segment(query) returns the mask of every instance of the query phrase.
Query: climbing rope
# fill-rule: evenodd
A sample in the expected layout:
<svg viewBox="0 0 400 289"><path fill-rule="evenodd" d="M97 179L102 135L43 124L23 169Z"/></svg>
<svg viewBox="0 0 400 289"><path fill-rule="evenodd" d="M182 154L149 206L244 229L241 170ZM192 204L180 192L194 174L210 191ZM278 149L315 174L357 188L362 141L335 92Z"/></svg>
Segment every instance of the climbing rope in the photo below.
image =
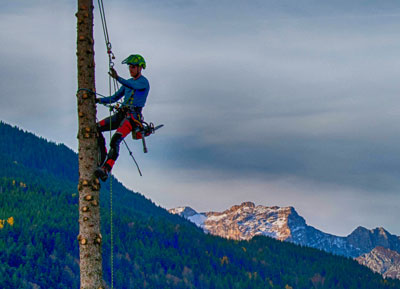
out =
<svg viewBox="0 0 400 289"><path fill-rule="evenodd" d="M135 163L138 170L140 176L142 176L142 173L138 164L136 161L136 159L134 157L132 152L127 144L125 140L123 140L124 143L131 157Z"/></svg>
<svg viewBox="0 0 400 289"><path fill-rule="evenodd" d="M99 93L98 93L86 88L81 88L77 90L77 93L81 91L86 91L93 94L98 95L102 97L107 97L103 95Z"/></svg>
<svg viewBox="0 0 400 289"><path fill-rule="evenodd" d="M98 0L100 15L107 51L108 56L108 60L109 72L113 69L114 65L114 61L115 57L112 51L112 46L109 37L107 25L104 8L103 0ZM115 288L114 287L114 247L113 224L113 194L112 190L113 178L112 174L110 174L110 244L110 259L111 265L110 263L111 275L111 289ZM109 95L112 95L112 86L114 89L114 93L118 90L118 85L117 81L109 76ZM112 137L112 117L111 98L110 100L110 110L109 108L110 114L109 118L110 128L110 141Z"/></svg>
<svg viewBox="0 0 400 289"><path fill-rule="evenodd" d="M109 66L111 69L114 65L113 59L115 59L115 57L112 51L112 47L109 36L108 31L107 25L104 8L103 0L98 0L99 9L100 13L100 17L101 19L104 37L108 55L109 57Z"/></svg>
<svg viewBox="0 0 400 289"><path fill-rule="evenodd" d="M111 289L113 289L114 280L114 262L113 258L114 252L113 223L113 195L112 191L113 177L111 173L110 174L110 242L111 240L110 248L111 276ZM111 108L109 109L110 113L109 119L110 127L110 141L112 137L112 110ZM110 94L111 96L111 85L109 85ZM110 84L110 79L109 82Z"/></svg>

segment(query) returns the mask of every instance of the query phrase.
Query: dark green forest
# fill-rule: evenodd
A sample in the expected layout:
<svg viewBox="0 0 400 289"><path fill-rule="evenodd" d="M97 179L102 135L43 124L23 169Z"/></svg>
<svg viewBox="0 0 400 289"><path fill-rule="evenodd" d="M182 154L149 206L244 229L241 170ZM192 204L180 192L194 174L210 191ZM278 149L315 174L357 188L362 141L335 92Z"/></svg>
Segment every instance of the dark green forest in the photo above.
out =
<svg viewBox="0 0 400 289"><path fill-rule="evenodd" d="M114 288L211 288L215 289L230 288L262 288L303 289L318 288L400 288L400 280L385 279L350 259L264 237L257 237L249 241L233 241L205 234L193 224L176 215L172 215L140 194L127 189L115 178L113 182L114 266ZM72 150L61 144L56 144L1 122L0 127L0 156L2 160L0 174L0 288L43 288L48 289L79 288L78 207L77 182L78 178L78 156ZM104 278L110 285L110 203L109 186L106 182L101 189Z"/></svg>

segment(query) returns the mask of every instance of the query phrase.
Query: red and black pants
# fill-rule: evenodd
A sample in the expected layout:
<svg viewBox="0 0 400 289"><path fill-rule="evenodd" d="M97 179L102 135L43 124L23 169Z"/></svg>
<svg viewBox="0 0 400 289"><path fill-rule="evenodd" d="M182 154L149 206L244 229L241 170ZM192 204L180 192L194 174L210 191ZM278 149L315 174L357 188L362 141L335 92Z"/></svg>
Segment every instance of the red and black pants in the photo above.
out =
<svg viewBox="0 0 400 289"><path fill-rule="evenodd" d="M129 109L120 109L117 113L98 122L99 140L99 148L101 151L100 155L102 156L100 162L103 168L109 171L112 169L119 155L120 144L125 137L134 130L140 127L142 118L141 112L141 108L135 108L134 112ZM110 149L107 155L106 145L104 137L101 133L105 131L116 130L116 131L111 138L110 143Z"/></svg>

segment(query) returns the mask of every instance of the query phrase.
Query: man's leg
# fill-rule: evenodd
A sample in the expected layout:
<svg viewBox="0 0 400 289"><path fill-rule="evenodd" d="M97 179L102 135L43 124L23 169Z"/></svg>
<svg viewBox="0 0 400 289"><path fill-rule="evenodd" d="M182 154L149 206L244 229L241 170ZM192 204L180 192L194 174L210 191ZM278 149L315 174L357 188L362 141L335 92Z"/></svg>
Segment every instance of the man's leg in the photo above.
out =
<svg viewBox="0 0 400 289"><path fill-rule="evenodd" d="M120 126L119 126L117 130L112 137L110 143L110 150L107 156L107 159L102 167L97 169L95 175L104 181L108 178L108 175L112 169L119 155L120 144L125 137L132 131L133 127L131 121L128 119L124 119Z"/></svg>
<svg viewBox="0 0 400 289"><path fill-rule="evenodd" d="M124 118L122 113L117 113L109 117L108 117L102 120L97 123L98 139L97 137L98 143L99 154L98 159L99 157L98 164L99 166L103 165L104 162L107 156L107 151L106 142L102 132L107 131L114 130L118 128L120 123L123 119Z"/></svg>

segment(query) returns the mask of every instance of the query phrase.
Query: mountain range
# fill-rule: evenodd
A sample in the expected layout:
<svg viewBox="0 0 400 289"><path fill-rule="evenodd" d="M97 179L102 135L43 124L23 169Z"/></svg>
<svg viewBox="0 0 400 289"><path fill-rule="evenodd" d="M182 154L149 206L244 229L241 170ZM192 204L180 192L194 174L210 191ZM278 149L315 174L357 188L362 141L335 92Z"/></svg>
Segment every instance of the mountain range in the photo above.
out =
<svg viewBox="0 0 400 289"><path fill-rule="evenodd" d="M361 226L355 229L352 233L345 237L337 236L323 232L307 224L304 218L299 215L293 207L279 207L275 206L269 207L260 205L256 206L253 202L245 202L240 205L236 205L222 212L213 212L199 213L189 207L180 207L168 210L170 213L177 214L191 221L208 233L230 239L239 240L249 240L255 236L261 235L271 237L280 240L318 249L335 254L353 258L357 258L364 254L372 254L367 262L360 262L361 264L366 265L375 271L383 274L386 270L382 268L390 266L391 260L398 261L398 259L392 257L395 252L400 252L400 237L391 234L383 228L377 228L369 230ZM383 276L400 276L400 271L397 263L393 263L393 267L389 274ZM385 259L385 262L378 262L371 256L377 256L378 252L380 257ZM377 248L386 248L386 250L376 249Z"/></svg>

